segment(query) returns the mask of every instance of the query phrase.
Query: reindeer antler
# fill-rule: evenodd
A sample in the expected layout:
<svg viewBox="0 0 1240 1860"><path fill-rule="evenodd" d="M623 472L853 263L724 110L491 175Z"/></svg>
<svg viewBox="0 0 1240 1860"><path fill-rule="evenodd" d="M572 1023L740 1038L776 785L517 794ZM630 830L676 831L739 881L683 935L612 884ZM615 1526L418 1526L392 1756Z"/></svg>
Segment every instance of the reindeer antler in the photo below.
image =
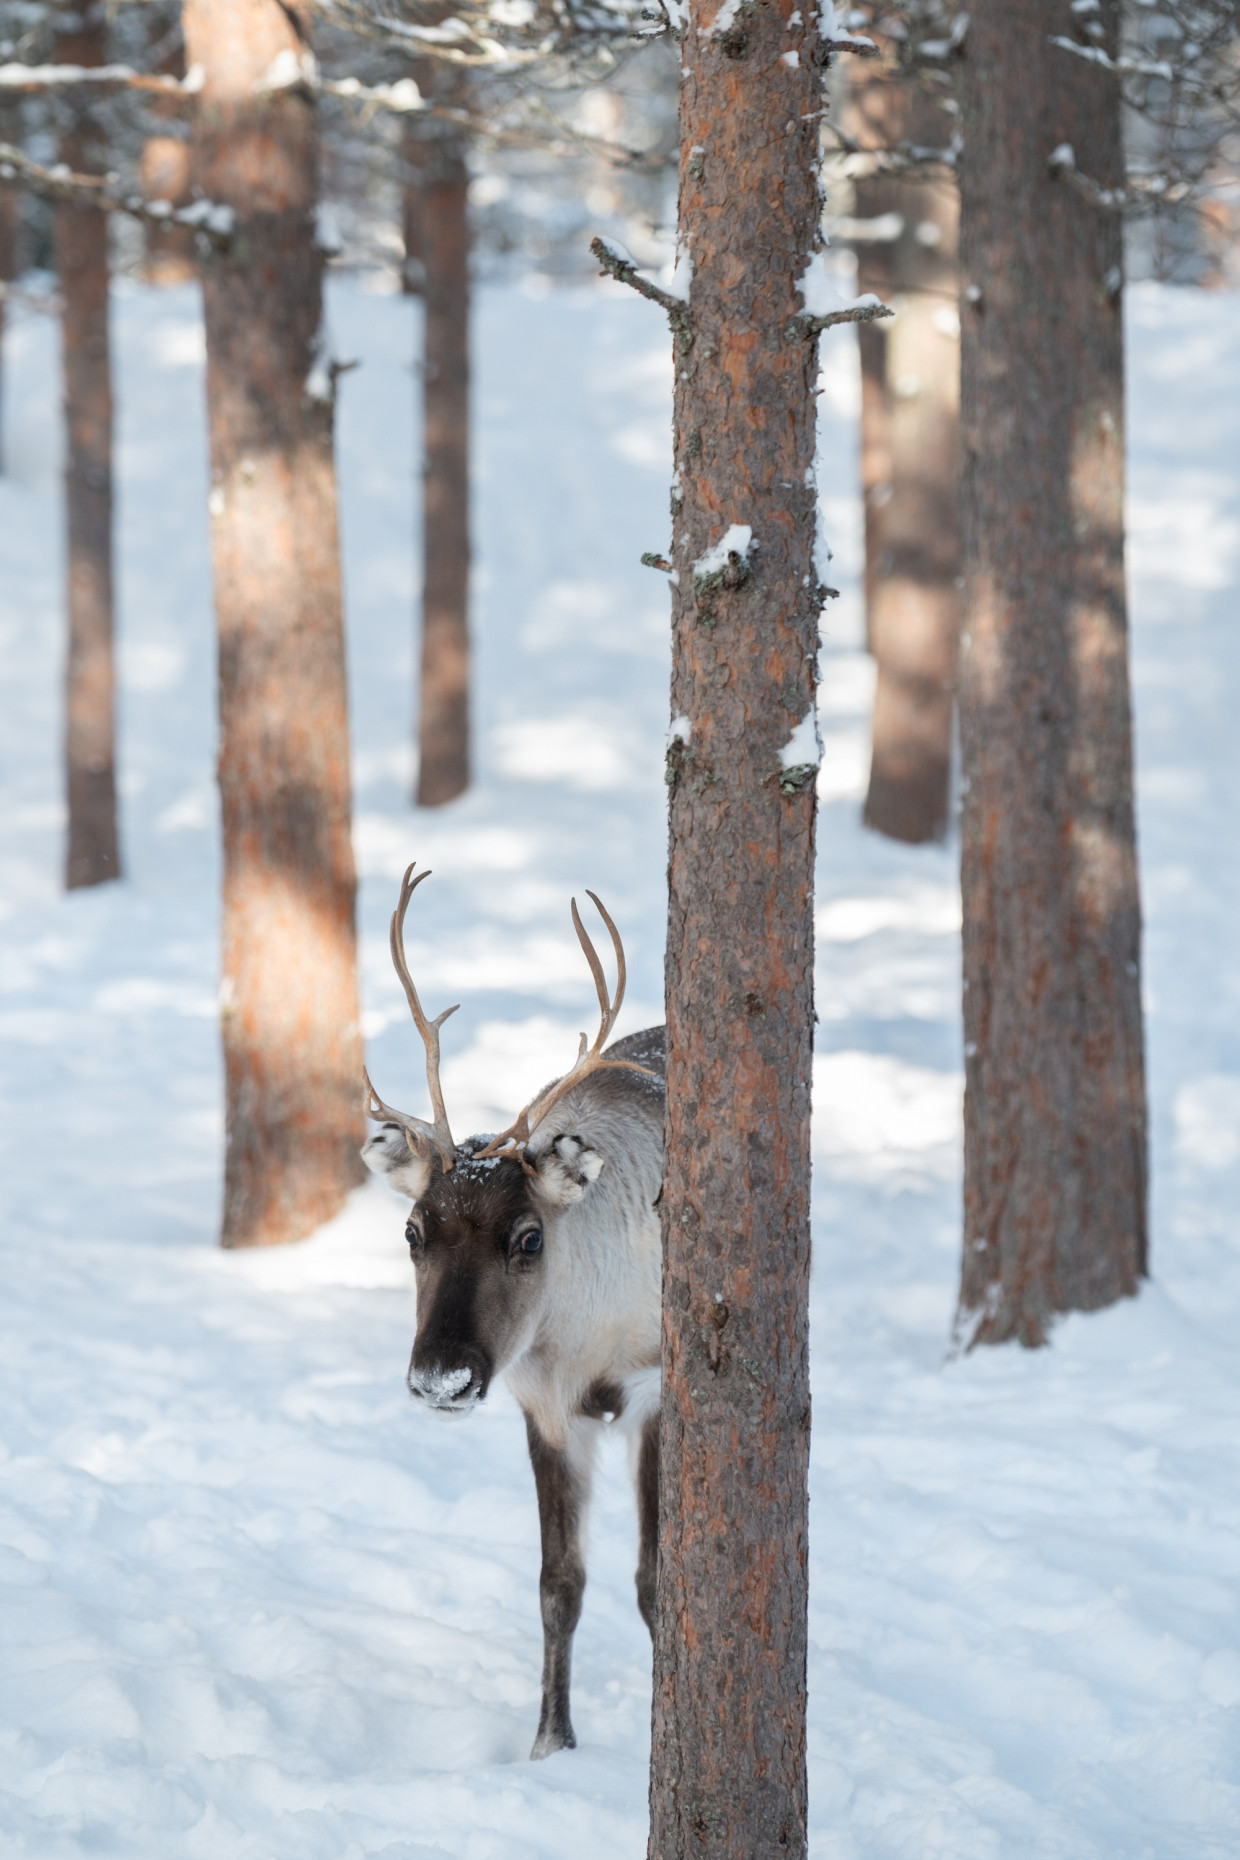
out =
<svg viewBox="0 0 1240 1860"><path fill-rule="evenodd" d="M410 1138L430 1141L438 1151L445 1173L454 1167L455 1147L448 1123L439 1077L440 1059L439 1029L449 1016L457 1011L459 1004L452 1006L430 1021L426 1018L409 971L404 949L403 926L409 903L416 888L431 873L427 869L414 877L416 862L408 867L403 877L398 905L391 918L390 947L393 965L405 991L414 1022L426 1050L426 1072L434 1121L430 1124L389 1107L378 1096L365 1069L363 1073L367 1090L366 1114L373 1120L399 1123Z"/></svg>
<svg viewBox="0 0 1240 1860"><path fill-rule="evenodd" d="M600 1054L622 1007L626 984L626 965L622 942L614 922L596 893L586 891L610 933L617 966L617 978L614 996L609 994L600 958L583 924L574 898L570 903L574 927L594 981L600 1009L600 1025L592 1045L588 1046L586 1033L581 1033L577 1059L570 1070L533 1102L525 1106L511 1125L474 1154L479 1159L501 1156L521 1161L525 1168L523 1152L530 1139L531 1127L539 1122L568 1091L590 1072L605 1069L626 1069L649 1074L650 1069L634 1061L603 1059Z"/></svg>

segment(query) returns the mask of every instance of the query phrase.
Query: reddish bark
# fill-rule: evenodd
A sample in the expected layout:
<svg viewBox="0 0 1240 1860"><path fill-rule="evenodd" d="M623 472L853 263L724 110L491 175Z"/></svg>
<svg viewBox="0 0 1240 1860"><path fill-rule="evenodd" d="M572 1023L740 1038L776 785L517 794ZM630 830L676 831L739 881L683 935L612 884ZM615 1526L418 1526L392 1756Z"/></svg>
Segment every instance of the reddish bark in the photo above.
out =
<svg viewBox="0 0 1240 1860"><path fill-rule="evenodd" d="M305 15L275 0L191 0L185 11L187 59L205 72L196 121L195 173L204 195L236 213L231 249L203 266L211 472L212 549L219 644L220 780L224 841L222 996L227 1138L223 1242L233 1247L299 1239L333 1214L361 1175L362 1121L347 719L334 463L332 383L322 351L322 256L315 242L318 148L313 99L299 86L264 92L259 86L277 57L300 57L309 48Z"/></svg>
<svg viewBox="0 0 1240 1860"><path fill-rule="evenodd" d="M813 767L783 768L781 750L814 707L819 605L813 561L816 344L799 323L797 282L817 237L818 22L782 0L745 8L721 37L711 32L719 7L692 0L681 43L679 236L693 263L690 309L676 315L675 451L679 491L674 530L672 714L685 720L670 752L670 895L666 982L669 1040L658 1596L656 1608L650 1858L804 1856L806 1840L805 1726L809 1206L815 779ZM755 546L705 573L694 566L736 524L751 527Z"/></svg>
<svg viewBox="0 0 1240 1860"><path fill-rule="evenodd" d="M110 372L108 218L96 209L63 202L53 210L53 239L61 302L62 362L66 438L64 480L65 484L68 645L65 691L64 749L68 819L65 878L67 889L90 886L120 877L115 770L115 698L112 537L112 396ZM77 173L106 168L101 126L89 103L79 96L62 100L63 124L58 158ZM54 53L58 63L88 66L106 62L106 27L102 8L60 13Z"/></svg>
<svg viewBox="0 0 1240 1860"><path fill-rule="evenodd" d="M189 204L191 197L191 150L183 119L184 103L176 97L152 95L147 104L153 118L166 124L165 132L150 136L143 145L140 168L142 194L147 201L165 201L178 208ZM157 286L171 286L191 280L196 274L196 247L193 229L181 226L145 226L147 281ZM185 72L183 45L175 43L155 59L153 69L163 75L183 79ZM166 21L153 13L149 35L154 52L167 38Z"/></svg>
<svg viewBox="0 0 1240 1860"><path fill-rule="evenodd" d="M1108 74L1055 48L1051 35L1073 30L1067 0L981 0L971 7L963 90L965 150L962 166L962 501L967 607L960 663L966 1072L964 1249L959 1320L962 1341L1042 1343L1057 1312L1097 1308L1136 1291L1146 1270L1146 1122L1139 967L1140 919L1135 844L1123 552L1123 370L1120 225L1050 175L1047 159L1059 143L1072 143L1079 166L1106 187L1123 179L1118 91ZM1092 16L1116 49L1119 0L1105 0Z"/></svg>
<svg viewBox="0 0 1240 1860"><path fill-rule="evenodd" d="M468 614L470 557L469 395L470 255L466 145L461 135L411 123L405 138L406 183L404 193L407 287L419 289L425 303L422 645L419 693L417 804L440 806L466 790L470 777L469 681L470 663ZM441 101L459 106L464 102L464 80L454 71L418 71L421 87Z"/></svg>
<svg viewBox="0 0 1240 1860"><path fill-rule="evenodd" d="M169 134L149 137L143 147L140 169L142 194L149 201L167 201L176 207L187 206L191 197L190 151L188 142ZM146 230L146 276L149 282L158 286L169 286L189 281L196 273L195 237L192 229L182 226L148 226Z"/></svg>
<svg viewBox="0 0 1240 1860"><path fill-rule="evenodd" d="M864 510L866 642L870 647L875 585L881 562L883 509L891 494L892 467L887 386L887 324L877 319L857 326L861 382L861 479ZM849 74L846 131L865 148L893 148L903 136L906 92L895 80L886 62L866 61ZM891 238L867 236L863 231L856 242L858 294L870 293L889 304L894 288ZM901 210L900 183L895 177L882 174L857 180L854 192L854 216L866 231Z"/></svg>
<svg viewBox="0 0 1240 1860"><path fill-rule="evenodd" d="M859 288L876 293L896 311L894 322L877 322L859 328L862 380L862 481L865 506L867 643L877 662L870 783L864 809L865 824L891 837L913 843L940 838L946 832L951 761L954 670L960 606L957 496L958 350L952 327L957 296L958 194L949 175L895 173L857 182L856 216L870 224L888 218L896 236L858 242ZM935 89L923 89L888 60L865 66L850 95L850 131L865 148L944 147L952 129Z"/></svg>
<svg viewBox="0 0 1240 1860"><path fill-rule="evenodd" d="M953 695L961 603L958 498L958 193L954 179L940 175L895 183L895 198L904 228L889 253L893 319L884 338L890 462L890 491L878 515L880 570L873 583L869 633L878 671L873 719L871 776L863 815L867 826L912 844L942 838L947 828L952 744ZM938 109L914 98L907 130L921 146L941 146L946 134Z"/></svg>

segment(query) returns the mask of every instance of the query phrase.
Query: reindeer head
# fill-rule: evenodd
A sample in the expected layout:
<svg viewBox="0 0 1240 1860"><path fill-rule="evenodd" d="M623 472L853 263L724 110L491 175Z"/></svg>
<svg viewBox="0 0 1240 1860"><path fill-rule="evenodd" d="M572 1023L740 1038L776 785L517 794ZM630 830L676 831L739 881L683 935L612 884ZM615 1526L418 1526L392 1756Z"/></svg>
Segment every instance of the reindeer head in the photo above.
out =
<svg viewBox="0 0 1240 1860"><path fill-rule="evenodd" d="M417 1325L407 1382L411 1395L440 1412L466 1413L485 1396L493 1376L514 1360L533 1340L547 1283L546 1239L557 1215L582 1196L603 1169L603 1158L575 1136L562 1134L541 1143L531 1133L557 1102L588 1073L603 1069L647 1070L631 1061L603 1059L600 1052L622 1005L625 983L624 954L616 927L598 899L589 892L610 933L618 964L615 997L609 996L600 960L572 903L573 922L595 981L600 1007L600 1029L591 1047L583 1033L572 1069L522 1110L509 1128L497 1137L477 1136L456 1145L450 1132L439 1079L439 1029L455 1007L428 1022L409 972L403 941L404 920L413 892L425 876L408 867L389 935L392 957L425 1049L433 1120L430 1124L384 1105L365 1074L368 1115L382 1127L362 1148L363 1160L414 1202L405 1228L417 1281Z"/></svg>

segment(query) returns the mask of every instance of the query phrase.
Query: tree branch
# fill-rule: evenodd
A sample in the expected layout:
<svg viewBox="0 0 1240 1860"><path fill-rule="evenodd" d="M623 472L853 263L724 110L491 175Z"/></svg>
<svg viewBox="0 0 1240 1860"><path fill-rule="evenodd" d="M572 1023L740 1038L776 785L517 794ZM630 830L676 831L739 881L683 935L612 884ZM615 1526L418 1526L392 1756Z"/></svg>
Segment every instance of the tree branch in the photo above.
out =
<svg viewBox="0 0 1240 1860"><path fill-rule="evenodd" d="M892 317L895 311L875 299L871 299L827 314L800 313L791 320L786 333L791 337L800 334L809 336L816 335L828 328L849 323L859 324Z"/></svg>
<svg viewBox="0 0 1240 1860"><path fill-rule="evenodd" d="M628 286L663 309L677 332L685 335L689 333L689 307L687 302L654 284L639 273L633 260L622 250L600 236L591 240L590 251L596 257L603 273Z"/></svg>
<svg viewBox="0 0 1240 1860"><path fill-rule="evenodd" d="M176 210L167 202L143 200L140 196L118 194L115 188L116 176L75 173L61 165L50 169L34 161L11 144L0 142L0 181L19 184L40 198L111 212L120 212L149 225L163 227L174 225L192 228L216 250L226 250L230 244L234 217L231 209L201 200Z"/></svg>
<svg viewBox="0 0 1240 1860"><path fill-rule="evenodd" d="M0 90L26 94L82 87L128 88L176 96L190 95L193 90L175 77L145 74L123 64L89 67L70 65L28 65L11 62L0 65Z"/></svg>
<svg viewBox="0 0 1240 1860"><path fill-rule="evenodd" d="M1061 144L1048 156L1047 167L1052 178L1061 179L1092 204L1102 210L1125 213L1140 209L1155 210L1161 204L1176 204L1189 198L1193 191L1191 182L1185 179L1175 180L1163 175L1141 176L1130 174L1126 186L1106 188L1077 168L1074 150L1070 144Z"/></svg>

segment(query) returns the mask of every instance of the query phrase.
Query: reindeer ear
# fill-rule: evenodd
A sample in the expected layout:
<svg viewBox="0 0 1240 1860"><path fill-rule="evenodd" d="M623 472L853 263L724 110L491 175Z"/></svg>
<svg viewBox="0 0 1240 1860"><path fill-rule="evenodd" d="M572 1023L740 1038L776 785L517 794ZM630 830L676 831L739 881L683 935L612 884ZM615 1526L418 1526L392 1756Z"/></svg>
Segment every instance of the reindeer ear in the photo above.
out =
<svg viewBox="0 0 1240 1860"><path fill-rule="evenodd" d="M366 1141L360 1152L362 1159L370 1170L385 1177L394 1189L416 1201L426 1189L433 1166L432 1146L420 1144L411 1150L406 1132L400 1124L388 1122Z"/></svg>
<svg viewBox="0 0 1240 1860"><path fill-rule="evenodd" d="M562 1135L555 1138L549 1146L532 1158L526 1157L536 1170L534 1187L539 1198L552 1207L566 1207L580 1199L604 1168L604 1158L577 1136Z"/></svg>

